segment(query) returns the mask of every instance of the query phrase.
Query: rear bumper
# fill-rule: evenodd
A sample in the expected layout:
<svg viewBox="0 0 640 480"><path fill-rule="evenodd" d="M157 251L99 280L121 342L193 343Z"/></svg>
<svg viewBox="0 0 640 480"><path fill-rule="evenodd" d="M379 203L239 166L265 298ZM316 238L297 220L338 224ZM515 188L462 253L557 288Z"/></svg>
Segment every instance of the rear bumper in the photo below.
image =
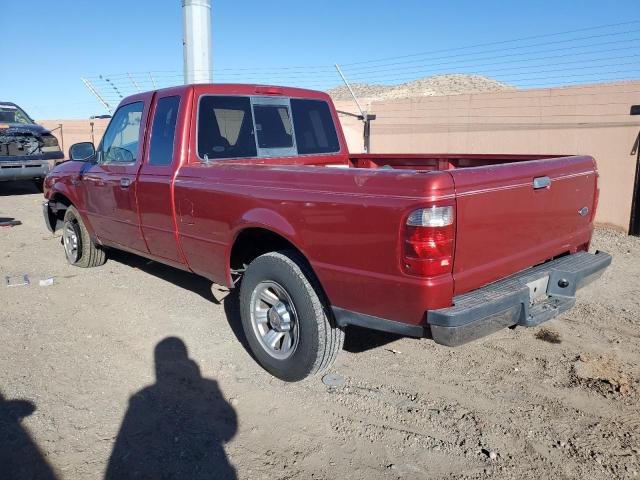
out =
<svg viewBox="0 0 640 480"><path fill-rule="evenodd" d="M447 308L427 312L427 322L430 328L432 337L437 343L449 346L457 346L487 335L506 327L515 325L534 326L555 317L573 306L577 290L597 279L611 263L611 256L604 252L589 253L579 252L540 265L463 295L454 298L454 306ZM531 298L534 284L538 287L546 283L546 292L536 292L535 295L543 294L542 298L532 302ZM543 281L548 275L548 283Z"/></svg>

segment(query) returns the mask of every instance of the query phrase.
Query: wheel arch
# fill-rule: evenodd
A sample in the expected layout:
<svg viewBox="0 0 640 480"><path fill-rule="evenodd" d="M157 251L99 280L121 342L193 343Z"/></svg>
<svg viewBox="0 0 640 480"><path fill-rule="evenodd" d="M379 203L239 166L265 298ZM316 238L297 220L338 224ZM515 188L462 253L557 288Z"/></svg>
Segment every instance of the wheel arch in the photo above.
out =
<svg viewBox="0 0 640 480"><path fill-rule="evenodd" d="M295 251L304 261L307 267L314 276L321 289L320 281L309 260L303 249L298 246L294 241L285 234L270 227L262 225L248 225L243 228L238 230L235 235L229 251L227 262L228 276L229 285L234 285L234 272L242 271L249 263L259 256L271 252L286 250ZM326 299L326 295L323 290L323 294Z"/></svg>
<svg viewBox="0 0 640 480"><path fill-rule="evenodd" d="M94 240L98 240L92 225L84 212L80 208L70 192L56 190L50 194L48 214L50 223L54 232L62 228L66 211L72 205L78 212L90 236ZM98 241L97 243L102 243Z"/></svg>
<svg viewBox="0 0 640 480"><path fill-rule="evenodd" d="M69 206L73 206L72 201L64 193L56 192L51 195L48 204L48 210L49 224L54 232L62 228L64 220L65 213Z"/></svg>
<svg viewBox="0 0 640 480"><path fill-rule="evenodd" d="M247 225L236 232L232 243L228 253L227 265L230 272L242 269L257 257L263 254L275 251L284 250L292 250L296 251L306 259L306 257L300 248L286 235L281 232L269 227L262 225Z"/></svg>

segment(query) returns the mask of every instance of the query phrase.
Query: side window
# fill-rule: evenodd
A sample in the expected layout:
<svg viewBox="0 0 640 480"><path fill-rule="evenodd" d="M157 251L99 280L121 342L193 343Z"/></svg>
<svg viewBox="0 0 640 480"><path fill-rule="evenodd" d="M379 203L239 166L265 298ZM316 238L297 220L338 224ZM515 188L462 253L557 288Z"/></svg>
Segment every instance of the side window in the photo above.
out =
<svg viewBox="0 0 640 480"><path fill-rule="evenodd" d="M279 148L289 148L293 147L293 129L288 106L284 105L267 105L255 104L254 109L255 123L258 142L258 147L262 149Z"/></svg>
<svg viewBox="0 0 640 480"><path fill-rule="evenodd" d="M137 102L120 107L115 113L103 137L101 149L103 163L126 164L135 162L137 158L138 147L142 114L144 105L143 102Z"/></svg>
<svg viewBox="0 0 640 480"><path fill-rule="evenodd" d="M158 100L155 112L151 134L151 138L149 158L149 164L154 165L170 165L173 159L174 143L176 124L180 100L179 96L163 97Z"/></svg>
<svg viewBox="0 0 640 480"><path fill-rule="evenodd" d="M200 158L214 159L256 157L257 153L253 127L250 99L246 97L220 96L204 96L200 98L198 110L198 119L197 150Z"/></svg>
<svg viewBox="0 0 640 480"><path fill-rule="evenodd" d="M340 150L338 138L333 119L327 102L320 100L291 99L291 103L292 113L294 122L296 143L299 154L313 154L334 153Z"/></svg>

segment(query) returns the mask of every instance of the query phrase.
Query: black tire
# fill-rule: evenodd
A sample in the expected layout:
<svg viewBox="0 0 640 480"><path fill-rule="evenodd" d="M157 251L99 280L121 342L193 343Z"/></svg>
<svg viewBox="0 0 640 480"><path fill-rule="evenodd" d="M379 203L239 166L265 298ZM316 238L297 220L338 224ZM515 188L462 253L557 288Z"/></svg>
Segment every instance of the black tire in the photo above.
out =
<svg viewBox="0 0 640 480"><path fill-rule="evenodd" d="M69 263L77 267L86 268L101 266L106 262L106 254L104 250L94 244L77 210L74 206L69 206L66 211L64 217L62 242L65 249L65 255ZM67 229L70 228L75 232L77 243L77 255L74 257L70 255L65 245L68 240Z"/></svg>
<svg viewBox="0 0 640 480"><path fill-rule="evenodd" d="M33 180L34 185L35 185L39 192L43 193L43 189L44 179L39 179L39 178Z"/></svg>
<svg viewBox="0 0 640 480"><path fill-rule="evenodd" d="M317 280L304 258L295 251L281 251L268 253L258 257L247 267L240 286L240 314L245 335L250 348L255 358L262 367L273 375L285 381L294 382L326 371L334 362L344 343L344 330L335 325L326 300ZM285 290L293 304L297 321L297 345L289 357L284 359L274 358L262 344L252 322L252 296L263 282L274 282Z"/></svg>

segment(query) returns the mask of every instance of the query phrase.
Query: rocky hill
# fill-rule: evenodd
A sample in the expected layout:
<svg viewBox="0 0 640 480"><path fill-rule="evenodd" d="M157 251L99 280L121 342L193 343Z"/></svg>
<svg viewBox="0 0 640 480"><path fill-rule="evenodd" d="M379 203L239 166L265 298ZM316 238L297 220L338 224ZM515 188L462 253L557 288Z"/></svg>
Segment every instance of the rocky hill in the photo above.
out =
<svg viewBox="0 0 640 480"><path fill-rule="evenodd" d="M361 83L355 83L351 85L358 99L364 102L421 96L436 96L511 90L516 90L513 86L479 75L455 74L431 76L405 83L394 85L385 85ZM345 85L327 90L334 100L348 100L352 98Z"/></svg>

